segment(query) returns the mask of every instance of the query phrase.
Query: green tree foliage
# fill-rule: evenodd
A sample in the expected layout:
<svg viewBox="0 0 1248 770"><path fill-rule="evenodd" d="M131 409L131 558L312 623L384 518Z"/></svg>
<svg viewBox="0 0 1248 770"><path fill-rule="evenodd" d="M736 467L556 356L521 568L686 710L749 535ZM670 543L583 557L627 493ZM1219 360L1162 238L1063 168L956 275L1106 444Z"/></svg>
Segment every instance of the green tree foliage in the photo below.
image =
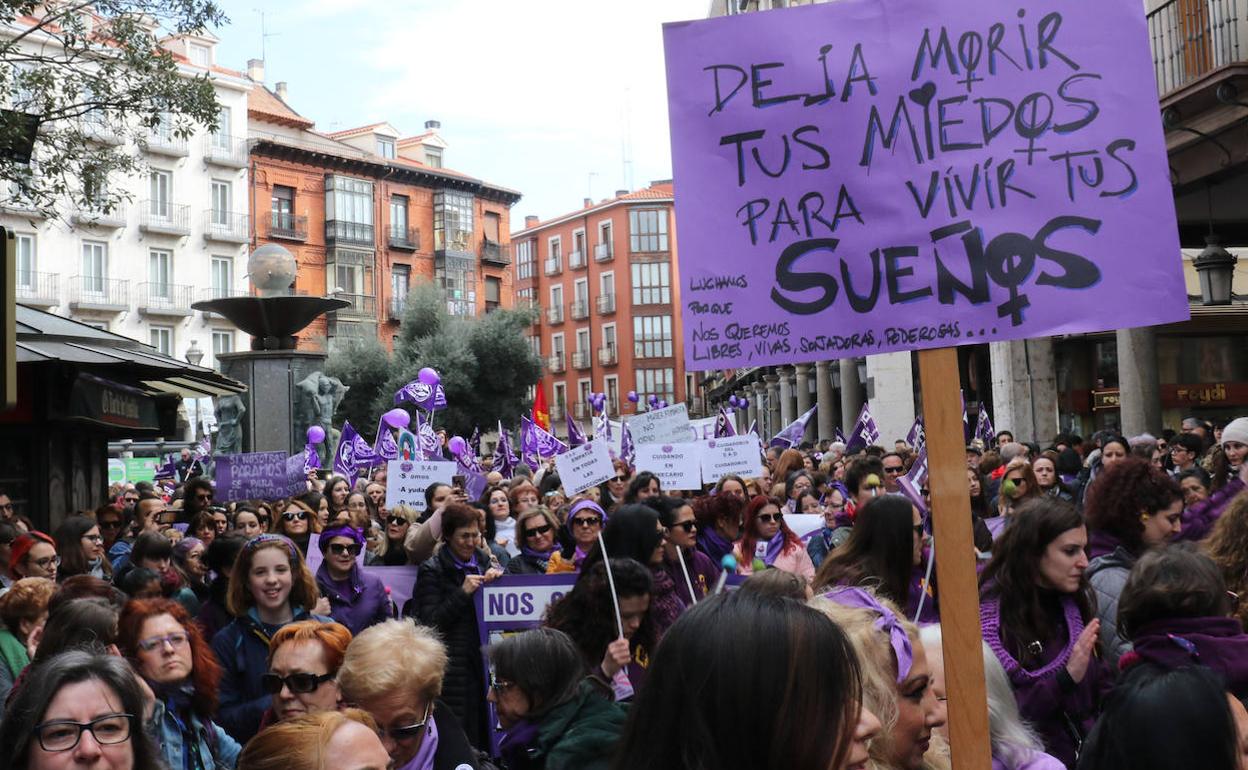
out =
<svg viewBox="0 0 1248 770"><path fill-rule="evenodd" d="M39 124L31 164L0 155L0 179L15 181L22 205L50 217L59 215L58 204L67 203L93 210L111 211L127 197L118 179L147 171L142 153L135 152L158 126L178 138L189 138L200 125L215 130L219 108L208 74L193 76L180 71L172 54L157 44L163 36L200 33L227 21L215 3L204 0L103 0L38 3L27 0L0 0L0 39L0 93L9 94L13 110L0 113L0 149L18 146L32 119Z"/></svg>
<svg viewBox="0 0 1248 770"><path fill-rule="evenodd" d="M489 431L500 419L509 426L532 407L526 391L541 376L541 360L531 352L526 331L531 319L529 310L497 310L477 320L450 316L440 291L430 284L417 285L407 299L400 338L392 356L373 340L354 343L330 355L325 371L351 387L340 406L337 417L350 419L353 425L370 437L380 413L393 408L393 393L415 378L421 367L430 366L439 372L449 407L436 413L435 425L466 437L476 425Z"/></svg>

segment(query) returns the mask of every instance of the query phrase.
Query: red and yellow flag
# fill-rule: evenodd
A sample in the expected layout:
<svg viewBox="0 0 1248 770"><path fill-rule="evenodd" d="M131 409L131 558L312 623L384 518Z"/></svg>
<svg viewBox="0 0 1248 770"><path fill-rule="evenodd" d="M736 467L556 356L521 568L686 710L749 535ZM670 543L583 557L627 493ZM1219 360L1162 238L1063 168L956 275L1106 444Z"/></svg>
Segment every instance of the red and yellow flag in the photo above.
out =
<svg viewBox="0 0 1248 770"><path fill-rule="evenodd" d="M549 412L544 394L544 390L539 383L535 390L535 396L532 411L532 421L547 431L550 431L551 427Z"/></svg>

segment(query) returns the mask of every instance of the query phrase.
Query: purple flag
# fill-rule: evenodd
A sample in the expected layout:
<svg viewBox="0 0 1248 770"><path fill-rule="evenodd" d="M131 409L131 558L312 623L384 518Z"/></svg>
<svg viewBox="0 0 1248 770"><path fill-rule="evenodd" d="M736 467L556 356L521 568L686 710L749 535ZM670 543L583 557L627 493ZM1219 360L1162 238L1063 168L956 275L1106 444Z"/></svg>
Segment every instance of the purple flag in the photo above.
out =
<svg viewBox="0 0 1248 770"><path fill-rule="evenodd" d="M605 407L593 418L593 426L594 440L610 442L612 438L612 432L610 420Z"/></svg>
<svg viewBox="0 0 1248 770"><path fill-rule="evenodd" d="M497 471L507 478L512 478L515 467L519 464L519 458L515 455L508 432L504 428L500 420L498 424L499 439L495 451L493 466L493 470Z"/></svg>
<svg viewBox="0 0 1248 770"><path fill-rule="evenodd" d="M568 435L568 443L569 447L576 447L589 443L589 439L585 435L576 420L574 420L570 413L565 413L565 418Z"/></svg>
<svg viewBox="0 0 1248 770"><path fill-rule="evenodd" d="M846 446L847 454L863 449L875 443L879 438L880 434L870 411L868 402L864 402Z"/></svg>
<svg viewBox="0 0 1248 770"><path fill-rule="evenodd" d="M928 482L928 460L925 446L919 452L910 470L898 480L899 486L905 496L921 511L926 513L928 509L921 492Z"/></svg>
<svg viewBox="0 0 1248 770"><path fill-rule="evenodd" d="M840 427L836 427L834 430L834 441L843 444L847 444L846 439Z"/></svg>
<svg viewBox="0 0 1248 770"><path fill-rule="evenodd" d="M479 426L474 426L473 432L468 440L468 444L474 457L481 458L481 436Z"/></svg>
<svg viewBox="0 0 1248 770"><path fill-rule="evenodd" d="M348 478L350 485L354 486L360 468L367 468L376 458L366 440L350 425L349 421L344 421L338 445L335 453L332 467L335 474L342 475Z"/></svg>
<svg viewBox="0 0 1248 770"><path fill-rule="evenodd" d="M206 435L196 444L192 452L194 459L202 459L211 455L211 441L210 436Z"/></svg>
<svg viewBox="0 0 1248 770"><path fill-rule="evenodd" d="M176 465L172 454L166 456L165 460L155 470L155 478L159 479L172 478L177 478L177 474Z"/></svg>
<svg viewBox="0 0 1248 770"><path fill-rule="evenodd" d="M535 471L540 465L540 460L567 452L569 447L554 435L535 423L527 417L521 416L521 454ZM531 460L538 457L538 465L534 464Z"/></svg>
<svg viewBox="0 0 1248 770"><path fill-rule="evenodd" d="M432 426L432 422L423 418L422 414L418 412L414 418L417 424L415 432L422 460L440 460L444 459L442 454L438 437Z"/></svg>
<svg viewBox="0 0 1248 770"><path fill-rule="evenodd" d="M816 404L770 440L770 446L794 447L800 444L804 435L807 424L817 409Z"/></svg>
<svg viewBox="0 0 1248 770"><path fill-rule="evenodd" d="M995 435L995 430L989 417L986 408L982 402L979 405L979 412L976 427L976 436L984 442L985 448L989 448L994 445Z"/></svg>
<svg viewBox="0 0 1248 770"><path fill-rule="evenodd" d="M478 471L469 470L461 472L464 477L464 490L470 501L479 500L488 486L488 482L486 476Z"/></svg>
<svg viewBox="0 0 1248 770"><path fill-rule="evenodd" d="M620 458L631 467L633 466L634 454L634 447L630 431L627 423L623 423L622 430L621 447Z"/></svg>
<svg viewBox="0 0 1248 770"><path fill-rule="evenodd" d="M736 430L732 418L724 407L721 407L717 416L715 425L714 438L721 438L736 436Z"/></svg>
<svg viewBox="0 0 1248 770"><path fill-rule="evenodd" d="M750 433L758 435L758 431L757 420L751 422L749 429L746 433Z"/></svg>
<svg viewBox="0 0 1248 770"><path fill-rule="evenodd" d="M922 416L917 416L906 438L906 443L917 451L922 449L925 445L925 428Z"/></svg>
<svg viewBox="0 0 1248 770"><path fill-rule="evenodd" d="M399 455L399 448L389 427L384 423L384 416L379 421L377 430L376 439L372 449L374 455L381 460L389 460L398 459Z"/></svg>
<svg viewBox="0 0 1248 770"><path fill-rule="evenodd" d="M962 409L962 418L964 434L964 442L970 442L974 435L972 428L969 422L968 414L966 404L964 391L959 390Z"/></svg>
<svg viewBox="0 0 1248 770"><path fill-rule="evenodd" d="M447 404L444 390L441 384L432 387L416 379L401 388L394 395L395 406L405 401L411 401L421 408L430 411L446 408Z"/></svg>
<svg viewBox="0 0 1248 770"><path fill-rule="evenodd" d="M307 443L304 450L304 473L321 468L321 461L315 444Z"/></svg>

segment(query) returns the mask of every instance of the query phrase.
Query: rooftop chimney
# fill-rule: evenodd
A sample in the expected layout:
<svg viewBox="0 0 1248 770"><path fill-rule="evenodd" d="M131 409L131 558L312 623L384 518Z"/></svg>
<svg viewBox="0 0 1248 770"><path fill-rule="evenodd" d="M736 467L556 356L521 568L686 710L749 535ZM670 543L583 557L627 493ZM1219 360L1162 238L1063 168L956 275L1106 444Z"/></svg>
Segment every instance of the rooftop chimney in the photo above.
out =
<svg viewBox="0 0 1248 770"><path fill-rule="evenodd" d="M278 97L284 101L287 99L288 91L288 84L284 81L276 83L275 92Z"/></svg>
<svg viewBox="0 0 1248 770"><path fill-rule="evenodd" d="M628 194L630 192L626 189L617 189L615 192L615 197L621 197Z"/></svg>
<svg viewBox="0 0 1248 770"><path fill-rule="evenodd" d="M534 215L525 215L525 229L534 227L538 224L540 220L538 216Z"/></svg>
<svg viewBox="0 0 1248 770"><path fill-rule="evenodd" d="M587 197L583 199L583 204L584 208L591 208L594 204L592 198Z"/></svg>
<svg viewBox="0 0 1248 770"><path fill-rule="evenodd" d="M264 59L250 59L247 63L247 77L254 82L263 84L265 79Z"/></svg>
<svg viewBox="0 0 1248 770"><path fill-rule="evenodd" d="M427 120L425 123L425 129L430 131L440 129L441 125L439 120Z"/></svg>

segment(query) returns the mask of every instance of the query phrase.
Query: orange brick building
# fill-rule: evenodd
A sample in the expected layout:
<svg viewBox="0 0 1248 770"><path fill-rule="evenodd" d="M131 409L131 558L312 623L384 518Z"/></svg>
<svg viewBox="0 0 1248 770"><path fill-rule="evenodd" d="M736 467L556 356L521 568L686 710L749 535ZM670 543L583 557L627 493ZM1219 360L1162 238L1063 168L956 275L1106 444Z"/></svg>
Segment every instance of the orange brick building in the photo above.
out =
<svg viewBox="0 0 1248 770"><path fill-rule="evenodd" d="M596 204L587 198L582 209L547 221L527 216L524 229L511 234L516 304L533 304L542 310L532 330L531 344L546 365L539 385L546 391L553 427L562 435L566 410L588 427L590 417L589 392L606 392L611 416L637 412L625 395L635 389L643 403L650 393L671 403L686 399L694 414L702 412L692 374L685 374L679 312L680 294L672 184L669 179L634 192L617 191L616 196Z"/></svg>
<svg viewBox="0 0 1248 770"><path fill-rule="evenodd" d="M258 82L249 99L250 190L253 248L266 243L278 243L293 252L299 265L294 291L311 295L334 296L351 301L351 305L317 320L300 337L299 348L332 347L351 337L376 336L389 347L397 335L408 290L419 281L432 281L442 289L452 314L479 315L512 304L513 291L508 242L509 210L521 195L441 166L446 145L438 134L436 121L427 122L425 134L406 138L386 122L326 135L313 130L313 123L288 106L285 84L279 83L275 92L262 86L263 73L252 68L252 79Z"/></svg>

